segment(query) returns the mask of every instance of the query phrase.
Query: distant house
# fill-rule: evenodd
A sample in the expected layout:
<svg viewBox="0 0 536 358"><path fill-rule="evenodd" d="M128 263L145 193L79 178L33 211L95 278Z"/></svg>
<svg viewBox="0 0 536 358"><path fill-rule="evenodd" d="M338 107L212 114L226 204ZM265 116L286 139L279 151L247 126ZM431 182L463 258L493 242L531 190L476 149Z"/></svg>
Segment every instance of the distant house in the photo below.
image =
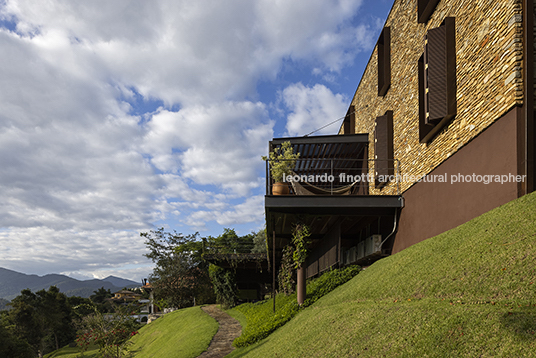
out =
<svg viewBox="0 0 536 358"><path fill-rule="evenodd" d="M312 228L310 252L303 276L311 277L331 268L351 263L366 265L381 257L396 253L414 244L453 228L498 206L533 191L535 187L536 127L534 120L534 8L533 0L484 0L476 3L472 0L395 0L350 105L338 135L283 138L274 138L269 145L271 150L289 140L300 157L295 167L289 195L273 195L271 189L272 180L268 169L265 208L271 254L278 262L282 249L290 240L293 223L300 221Z"/></svg>
<svg viewBox="0 0 536 358"><path fill-rule="evenodd" d="M142 298L142 294L135 292L127 290L120 290L122 291L114 292L114 297L111 298L112 301L119 303L136 302Z"/></svg>

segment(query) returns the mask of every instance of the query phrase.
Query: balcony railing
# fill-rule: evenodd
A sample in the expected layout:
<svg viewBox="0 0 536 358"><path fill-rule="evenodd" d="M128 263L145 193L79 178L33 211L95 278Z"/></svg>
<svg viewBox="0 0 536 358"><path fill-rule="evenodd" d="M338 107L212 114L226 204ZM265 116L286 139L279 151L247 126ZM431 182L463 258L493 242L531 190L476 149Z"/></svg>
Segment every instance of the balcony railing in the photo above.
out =
<svg viewBox="0 0 536 358"><path fill-rule="evenodd" d="M396 160L337 159L302 158L297 160L290 174L284 176L283 182L288 184L289 195L400 195L401 178L400 173L400 162ZM272 187L275 182L271 175L271 162L266 160L266 195L273 195Z"/></svg>

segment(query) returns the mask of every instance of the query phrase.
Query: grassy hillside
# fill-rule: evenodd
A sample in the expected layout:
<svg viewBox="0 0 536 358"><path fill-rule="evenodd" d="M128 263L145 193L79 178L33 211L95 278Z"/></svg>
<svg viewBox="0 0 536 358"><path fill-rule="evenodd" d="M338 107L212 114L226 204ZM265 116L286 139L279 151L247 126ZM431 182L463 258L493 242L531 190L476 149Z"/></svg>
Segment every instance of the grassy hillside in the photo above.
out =
<svg viewBox="0 0 536 358"><path fill-rule="evenodd" d="M216 320L205 313L199 306L179 310L168 314L145 326L139 330L139 334L132 338L133 345L130 348L136 358L156 357L167 358L183 358L196 357L206 350L218 329L218 324Z"/></svg>
<svg viewBox="0 0 536 358"><path fill-rule="evenodd" d="M252 346L234 351L230 357L468 357L536 357L536 193L509 203L444 234L420 243L374 264L346 284L338 288L298 314L294 319L262 341Z"/></svg>
<svg viewBox="0 0 536 358"><path fill-rule="evenodd" d="M136 358L156 357L163 358L192 358L198 356L207 349L212 338L218 330L218 322L202 311L200 307L192 307L172 312L141 328L138 334L131 339L133 343L130 348ZM76 358L79 354L77 348L73 348L65 347L46 356L48 358L56 357L67 358ZM85 353L84 357L98 357L98 347L94 347Z"/></svg>

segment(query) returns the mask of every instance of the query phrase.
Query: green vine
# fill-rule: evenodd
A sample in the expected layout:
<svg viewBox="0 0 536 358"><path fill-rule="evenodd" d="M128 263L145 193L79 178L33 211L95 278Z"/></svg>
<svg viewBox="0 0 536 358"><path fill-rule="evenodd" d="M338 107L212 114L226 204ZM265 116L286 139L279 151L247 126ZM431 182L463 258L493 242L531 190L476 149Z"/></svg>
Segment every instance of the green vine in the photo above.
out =
<svg viewBox="0 0 536 358"><path fill-rule="evenodd" d="M299 223L294 226L292 238L292 243L294 246L293 259L295 268L299 268L303 264L305 263L308 253L307 246L309 242L307 239L311 234L308 226L301 223Z"/></svg>
<svg viewBox="0 0 536 358"><path fill-rule="evenodd" d="M278 274L279 291L287 295L291 295L294 291L294 284L295 286L294 274L293 249L290 245L283 247L281 265Z"/></svg>
<svg viewBox="0 0 536 358"><path fill-rule="evenodd" d="M209 273L213 286L217 301L226 309L232 308L236 305L238 292L234 273L232 270L226 269L213 264L209 265Z"/></svg>

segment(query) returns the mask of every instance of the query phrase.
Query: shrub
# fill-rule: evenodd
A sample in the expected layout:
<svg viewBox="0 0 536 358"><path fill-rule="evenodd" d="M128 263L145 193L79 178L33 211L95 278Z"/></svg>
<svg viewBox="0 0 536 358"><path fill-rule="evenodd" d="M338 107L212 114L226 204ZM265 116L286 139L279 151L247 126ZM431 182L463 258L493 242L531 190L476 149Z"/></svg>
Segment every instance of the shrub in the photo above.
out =
<svg viewBox="0 0 536 358"><path fill-rule="evenodd" d="M247 303L240 305L235 308L246 316L247 321L247 325L241 336L236 339L233 343L234 347L245 347L263 339L290 320L302 309L314 303L320 298L334 289L338 286L344 284L360 272L361 268L358 266L350 266L350 267L328 271L318 278L310 280L307 285L307 298L301 308L297 303L295 293L291 295L278 294L276 297L276 313L273 312L273 300L271 299L255 303Z"/></svg>
<svg viewBox="0 0 536 358"><path fill-rule="evenodd" d="M235 276L231 270L222 268L216 265L211 264L209 267L209 273L213 286L217 301L226 309L234 307L237 299L237 289L236 285Z"/></svg>

